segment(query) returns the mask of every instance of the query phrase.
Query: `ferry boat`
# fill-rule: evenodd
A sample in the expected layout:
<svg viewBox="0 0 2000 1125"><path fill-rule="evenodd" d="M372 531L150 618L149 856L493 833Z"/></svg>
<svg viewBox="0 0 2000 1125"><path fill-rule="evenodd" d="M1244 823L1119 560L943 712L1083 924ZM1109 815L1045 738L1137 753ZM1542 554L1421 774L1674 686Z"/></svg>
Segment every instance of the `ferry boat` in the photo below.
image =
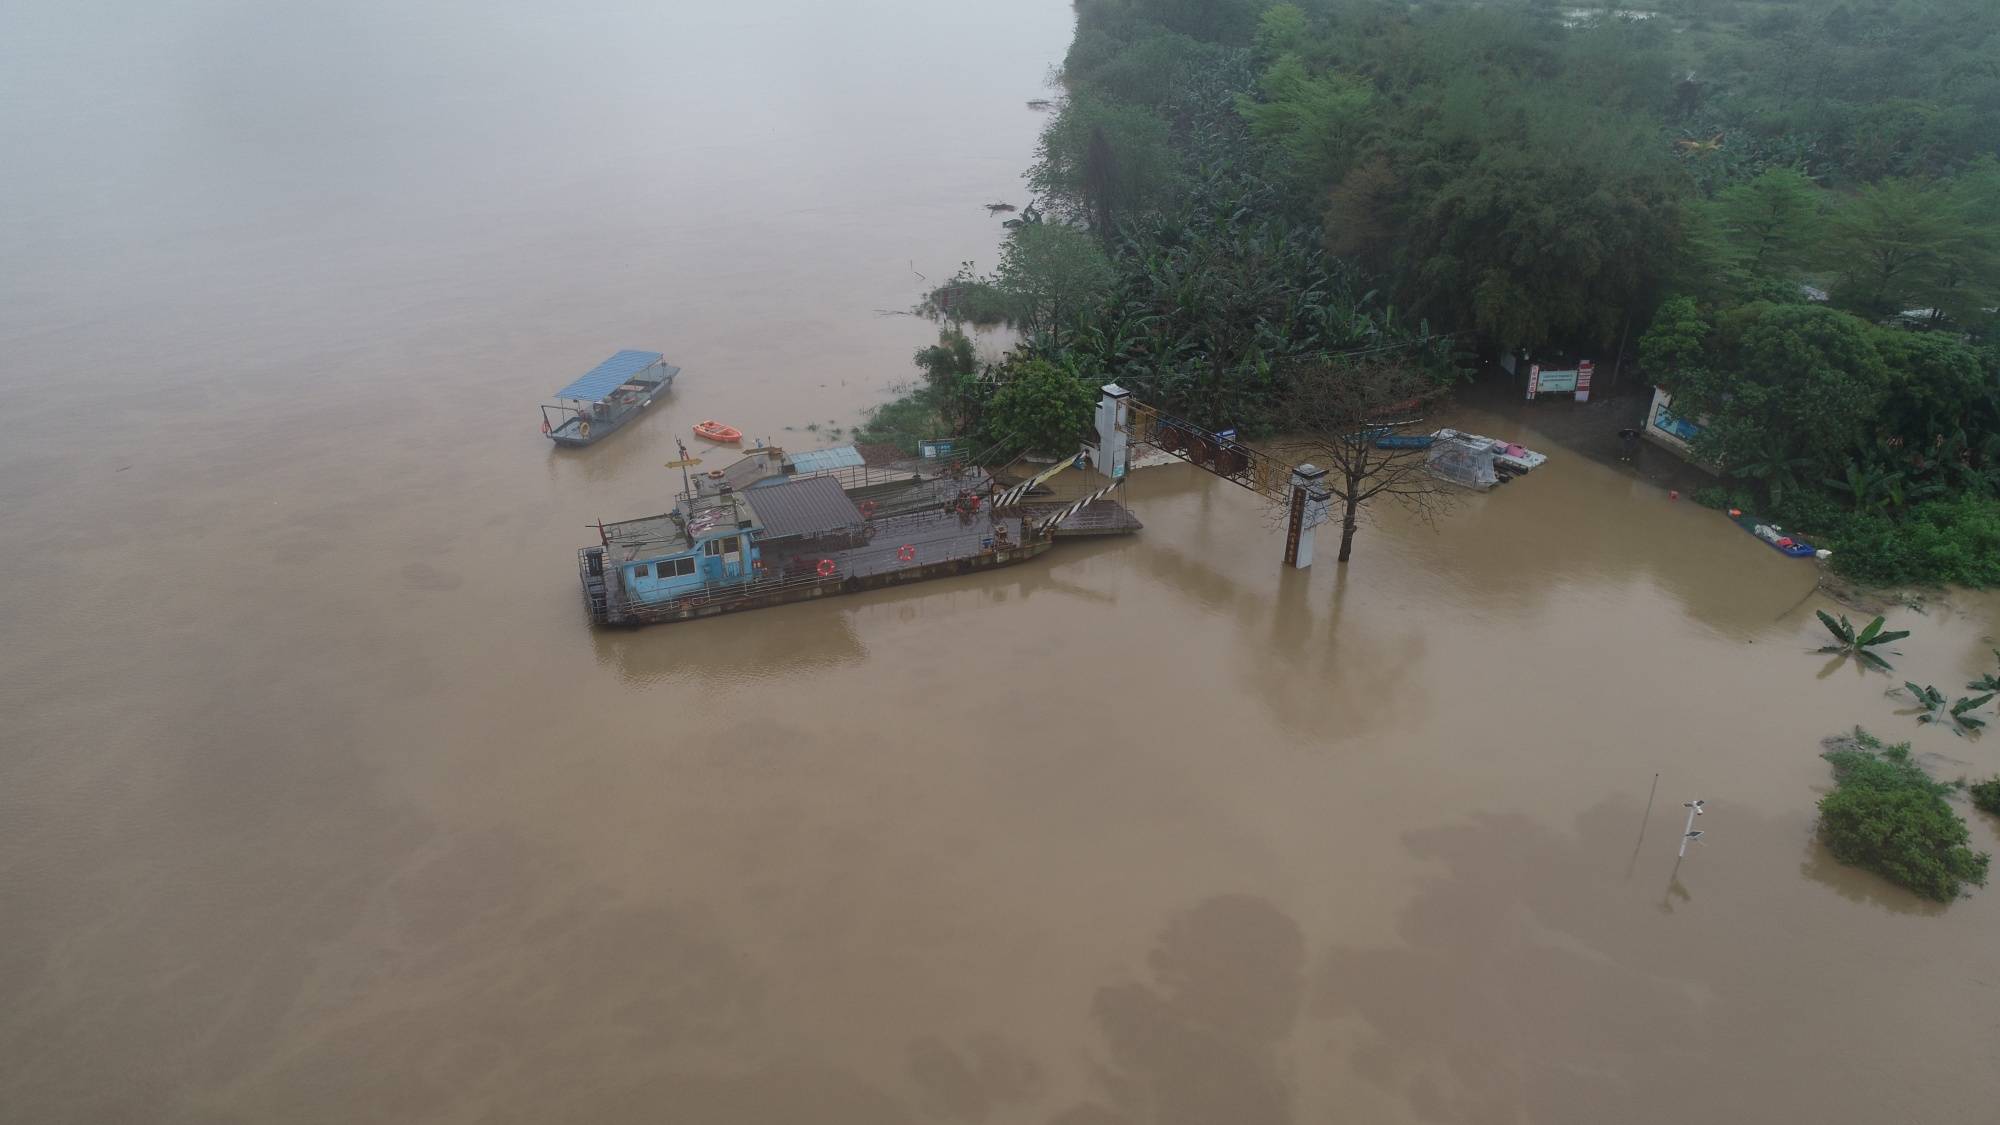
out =
<svg viewBox="0 0 2000 1125"><path fill-rule="evenodd" d="M1021 502L1025 492L1000 492L985 471L922 465L867 466L851 447L792 456L774 447L760 447L729 468L691 479L671 512L598 526L600 543L578 550L579 578L588 619L595 625L624 626L676 622L1012 565L1040 556L1060 537L1132 533L1140 522L1102 488L1071 501Z"/></svg>
<svg viewBox="0 0 2000 1125"><path fill-rule="evenodd" d="M580 447L598 442L637 417L670 387L681 369L666 362L661 353L625 349L551 395L559 402L542 406L542 433L559 446Z"/></svg>

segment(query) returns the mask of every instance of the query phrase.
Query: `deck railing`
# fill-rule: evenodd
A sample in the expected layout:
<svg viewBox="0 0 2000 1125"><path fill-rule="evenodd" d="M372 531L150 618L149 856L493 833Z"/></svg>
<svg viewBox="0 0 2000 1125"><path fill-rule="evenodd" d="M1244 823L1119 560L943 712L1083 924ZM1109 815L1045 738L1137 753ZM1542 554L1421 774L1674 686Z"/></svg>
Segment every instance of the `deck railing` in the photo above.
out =
<svg viewBox="0 0 2000 1125"><path fill-rule="evenodd" d="M765 577L745 582L707 587L697 592L667 601L651 602L628 601L624 603L628 614L637 615L653 612L677 613L722 601L732 601L815 585L840 582L846 575L844 569L836 566L831 574L821 575L816 571L802 574Z"/></svg>

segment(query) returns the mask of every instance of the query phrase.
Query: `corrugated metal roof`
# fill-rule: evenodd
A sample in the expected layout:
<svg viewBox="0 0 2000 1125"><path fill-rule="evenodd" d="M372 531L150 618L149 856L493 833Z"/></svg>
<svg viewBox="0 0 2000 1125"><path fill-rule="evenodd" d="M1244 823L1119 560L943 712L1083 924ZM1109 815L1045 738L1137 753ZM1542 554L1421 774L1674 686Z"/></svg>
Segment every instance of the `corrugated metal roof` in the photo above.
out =
<svg viewBox="0 0 2000 1125"><path fill-rule="evenodd" d="M856 468L866 465L863 457L855 446L848 445L824 449L793 453L787 458L799 474L810 473L845 468Z"/></svg>
<svg viewBox="0 0 2000 1125"><path fill-rule="evenodd" d="M607 359L589 372L554 393L555 398L597 401L635 375L663 361L663 354L656 352L624 350ZM678 372L678 368L668 365L670 375Z"/></svg>
<svg viewBox="0 0 2000 1125"><path fill-rule="evenodd" d="M834 477L807 477L782 484L759 487L742 494L763 524L762 538L768 540L821 534L860 526L864 521L862 515Z"/></svg>

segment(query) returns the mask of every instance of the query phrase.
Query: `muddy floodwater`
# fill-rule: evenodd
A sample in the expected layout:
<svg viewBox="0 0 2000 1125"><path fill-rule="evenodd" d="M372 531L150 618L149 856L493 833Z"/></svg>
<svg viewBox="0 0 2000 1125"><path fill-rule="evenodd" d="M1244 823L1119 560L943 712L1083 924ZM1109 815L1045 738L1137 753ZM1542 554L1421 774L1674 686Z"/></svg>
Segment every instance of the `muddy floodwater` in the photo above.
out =
<svg viewBox="0 0 2000 1125"><path fill-rule="evenodd" d="M1181 466L1136 472L1126 491L1146 530L987 575L630 634L586 629L573 564L589 523L663 509L676 436L710 416L803 448L885 396L932 327L894 312L966 258L990 263L999 229L980 204L1016 202L1041 116L1027 108L1071 34L1066 4L333 4L45 5L11 13L0 51L0 419L0 1122L1045 1123L1992 1122L2000 1099L2000 887L1941 908L1835 863L1812 842L1821 737L1858 724L1914 742L1945 777L2000 772L2000 743L1919 729L1889 686L1817 657L1815 576L1709 512L1543 439L1528 421L1467 410L1453 421L1547 449L1549 465L1428 527L1384 511L1345 568L1281 569L1282 534L1250 494ZM663 350L685 373L655 414L580 455L550 450L534 403L616 349ZM1899 675L1954 691L1990 665L2000 601L1958 594L1902 610ZM1683 801L1700 796L1707 840L1676 864ZM2000 851L1993 818L1969 813L1976 844Z"/></svg>

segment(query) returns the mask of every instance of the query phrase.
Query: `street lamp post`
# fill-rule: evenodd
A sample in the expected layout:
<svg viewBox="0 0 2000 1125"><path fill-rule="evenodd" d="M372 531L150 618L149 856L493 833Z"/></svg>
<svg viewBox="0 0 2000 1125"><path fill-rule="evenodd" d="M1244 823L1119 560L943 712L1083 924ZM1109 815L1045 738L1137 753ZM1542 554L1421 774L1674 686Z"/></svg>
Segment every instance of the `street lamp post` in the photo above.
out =
<svg viewBox="0 0 2000 1125"><path fill-rule="evenodd" d="M1681 858L1685 856L1688 844L1693 841L1697 841L1702 837L1703 833L1692 828L1695 818L1704 812L1705 800L1698 799L1690 802L1684 802L1684 806L1690 810L1688 816L1678 854Z"/></svg>

